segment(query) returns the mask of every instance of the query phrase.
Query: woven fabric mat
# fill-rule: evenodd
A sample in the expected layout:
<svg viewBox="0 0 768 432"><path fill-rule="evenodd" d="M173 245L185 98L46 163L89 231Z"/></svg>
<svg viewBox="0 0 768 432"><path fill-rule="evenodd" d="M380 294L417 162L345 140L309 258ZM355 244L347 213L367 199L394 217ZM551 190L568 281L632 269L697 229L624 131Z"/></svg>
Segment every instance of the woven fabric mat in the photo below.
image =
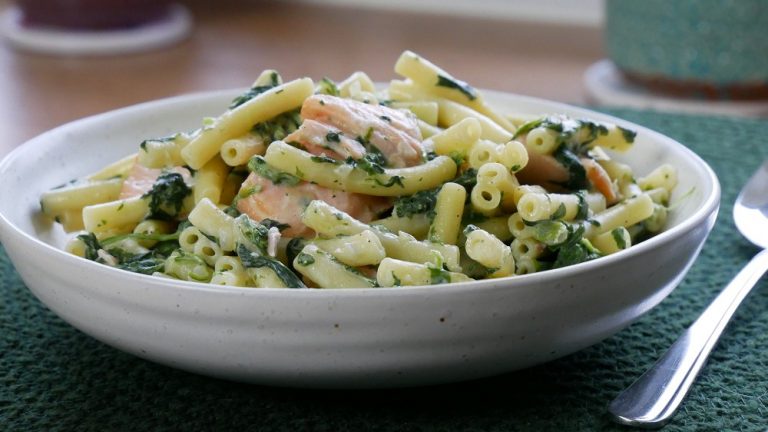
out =
<svg viewBox="0 0 768 432"><path fill-rule="evenodd" d="M764 121L612 109L607 112L662 132L689 146L711 164L721 181L723 192L719 219L698 260L680 286L656 308L627 329L597 345L551 363L494 378L437 387L375 391L314 391L265 387L221 381L160 366L113 349L79 332L55 316L25 288L0 245L0 430L17 431L220 430L335 431L518 431L627 430L612 423L605 408L611 399L639 375L672 343L757 249L740 236L732 224L732 204L741 185L768 155L768 122ZM766 430L768 419L768 277L740 308L681 409L664 431Z"/></svg>

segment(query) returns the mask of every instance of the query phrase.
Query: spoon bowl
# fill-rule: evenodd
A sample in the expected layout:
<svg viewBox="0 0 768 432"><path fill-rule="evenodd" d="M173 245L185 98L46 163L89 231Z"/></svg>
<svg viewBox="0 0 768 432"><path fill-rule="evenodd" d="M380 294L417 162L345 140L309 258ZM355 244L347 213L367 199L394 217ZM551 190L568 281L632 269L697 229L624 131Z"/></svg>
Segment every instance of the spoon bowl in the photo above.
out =
<svg viewBox="0 0 768 432"><path fill-rule="evenodd" d="M737 199L733 209L734 222L737 228L745 238L754 244L764 249L768 248L768 160L761 165L761 166L753 175L742 190Z"/></svg>

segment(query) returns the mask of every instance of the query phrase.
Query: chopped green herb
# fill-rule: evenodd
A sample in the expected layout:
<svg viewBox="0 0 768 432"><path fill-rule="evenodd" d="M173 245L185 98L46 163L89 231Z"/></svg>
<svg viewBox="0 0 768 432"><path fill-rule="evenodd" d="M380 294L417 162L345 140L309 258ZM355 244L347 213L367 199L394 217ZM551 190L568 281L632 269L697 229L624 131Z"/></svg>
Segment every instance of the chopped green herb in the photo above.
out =
<svg viewBox="0 0 768 432"><path fill-rule="evenodd" d="M152 253L141 256L137 256L132 259L122 260L117 266L117 268L136 273L150 275L156 272L163 272L165 264L166 258L161 256L154 256Z"/></svg>
<svg viewBox="0 0 768 432"><path fill-rule="evenodd" d="M310 255L306 253L302 252L298 254L296 258L296 262L300 265L305 267L315 263L315 258Z"/></svg>
<svg viewBox="0 0 768 432"><path fill-rule="evenodd" d="M261 138L262 141L267 144L277 140L282 140L289 134L295 131L301 125L302 121L300 115L300 111L297 109L279 115L270 120L256 124L251 128L251 133Z"/></svg>
<svg viewBox="0 0 768 432"><path fill-rule="evenodd" d="M162 137L160 138L150 139L142 141L140 145L140 149L145 152L147 152L147 144L151 142L161 142L161 143L174 141L178 138L180 134L179 135L178 133L171 136Z"/></svg>
<svg viewBox="0 0 768 432"><path fill-rule="evenodd" d="M269 165L263 157L258 155L251 158L248 163L249 170L260 176L272 181L273 184L278 185L295 186L301 182L300 178L291 174L279 170Z"/></svg>
<svg viewBox="0 0 768 432"><path fill-rule="evenodd" d="M380 163L384 160L380 153L366 153L362 158L358 159L347 158L345 162L348 164L360 169L370 175L385 174L385 167Z"/></svg>
<svg viewBox="0 0 768 432"><path fill-rule="evenodd" d="M310 160L317 163L322 163L337 164L340 162L336 160L327 156L322 155L320 156L312 156L311 155Z"/></svg>
<svg viewBox="0 0 768 432"><path fill-rule="evenodd" d="M273 80L273 84L271 85L256 86L252 87L243 94L235 98L230 104L229 109L233 109L245 103L259 95L277 86L276 80Z"/></svg>
<svg viewBox="0 0 768 432"><path fill-rule="evenodd" d="M551 215L549 219L552 220L559 220L563 218L564 215L565 217L566 212L566 208L564 204L560 202L560 204L553 214Z"/></svg>
<svg viewBox="0 0 768 432"><path fill-rule="evenodd" d="M463 152L456 151L452 151L449 155L449 157L453 160L455 164L459 167L464 163L466 156Z"/></svg>
<svg viewBox="0 0 768 432"><path fill-rule="evenodd" d="M327 133L325 139L329 142L334 142L338 143L340 142L340 138L342 134L342 133L338 131L336 132L331 132Z"/></svg>
<svg viewBox="0 0 768 432"><path fill-rule="evenodd" d="M569 234L568 225L561 221L557 220L545 220L537 222L534 226L534 237L536 240L549 246L557 246L567 241Z"/></svg>
<svg viewBox="0 0 768 432"><path fill-rule="evenodd" d="M340 96L340 92L335 82L324 76L319 82L317 88L316 94L324 94L334 96Z"/></svg>
<svg viewBox="0 0 768 432"><path fill-rule="evenodd" d="M427 214L430 218L434 216L434 208L436 203L437 195L441 187L437 188L421 191L409 196L400 197L395 201L393 212L399 217L404 217L411 216L415 214ZM467 199L469 199L471 191L477 181L477 171L470 168L459 176L450 181L459 184L465 188L467 192Z"/></svg>
<svg viewBox="0 0 768 432"><path fill-rule="evenodd" d="M453 78L438 75L438 80L436 84L438 86L445 87L457 90L463 94L471 101L477 99L477 91L467 83Z"/></svg>
<svg viewBox="0 0 768 432"><path fill-rule="evenodd" d="M625 228L616 228L611 231L611 234L615 242L619 249L624 249L627 247L624 235Z"/></svg>
<svg viewBox="0 0 768 432"><path fill-rule="evenodd" d="M519 137L526 134L535 128L543 124L546 118L539 118L534 120L529 121L518 127L513 136L513 139L517 139Z"/></svg>
<svg viewBox="0 0 768 432"><path fill-rule="evenodd" d="M569 224L569 235L566 241L561 245L555 248L557 256L551 268L556 268L565 267L598 258L602 255L583 237L585 229L580 225L575 231Z"/></svg>
<svg viewBox="0 0 768 432"><path fill-rule="evenodd" d="M469 224L464 228L463 233L465 236L474 231L479 230L479 229L476 225L472 224Z"/></svg>
<svg viewBox="0 0 768 432"><path fill-rule="evenodd" d="M633 143L637 135L637 133L638 132L618 126L616 127L619 129L622 134L623 139L628 143Z"/></svg>
<svg viewBox="0 0 768 432"><path fill-rule="evenodd" d="M367 133L363 136L359 136L354 139L367 148L370 144L370 140L372 136L374 131L374 127L369 127L366 132Z"/></svg>
<svg viewBox="0 0 768 432"><path fill-rule="evenodd" d="M589 145L592 142L599 136L608 134L608 130L606 126L600 123L588 120L580 119L573 119L566 116L549 116L529 121L518 128L513 137L517 138L522 135L526 134L535 128L542 127L557 133L556 140L557 145L563 144L567 145L568 149L578 155L584 155L588 151Z"/></svg>
<svg viewBox="0 0 768 432"><path fill-rule="evenodd" d="M85 258L94 261L98 259L98 250L102 248L94 233L85 233L77 236L77 238L83 242L85 246Z"/></svg>
<svg viewBox="0 0 768 432"><path fill-rule="evenodd" d="M578 208L577 213L575 217L576 220L583 220L587 218L589 211L589 207L585 196L586 192L585 190L581 190L575 193L578 199Z"/></svg>
<svg viewBox="0 0 768 432"><path fill-rule="evenodd" d="M235 225L242 237L248 243L247 245L249 249L258 251L261 255L267 255L268 239L268 227L254 221L246 214L242 214L235 219Z"/></svg>
<svg viewBox="0 0 768 432"><path fill-rule="evenodd" d="M286 229L290 228L290 224L282 223L273 219L265 218L259 223L264 226L268 229L274 227L278 229L279 231L283 231Z"/></svg>
<svg viewBox="0 0 768 432"><path fill-rule="evenodd" d="M395 185L399 185L399 186L404 188L405 187L402 181L404 177L395 175L395 176L390 177L388 181L384 182L377 178L373 178L373 181L378 185L382 187L390 187Z"/></svg>
<svg viewBox="0 0 768 432"><path fill-rule="evenodd" d="M101 243L104 248L109 248L110 245L117 244L125 240L148 241L164 242L169 241L178 241L181 230L177 230L176 232L168 234L157 234L135 233L122 234L110 237L102 240Z"/></svg>
<svg viewBox="0 0 768 432"><path fill-rule="evenodd" d="M436 285L434 284L451 283L451 277L450 272L439 267L429 266L428 267L430 271L431 284Z"/></svg>
<svg viewBox="0 0 768 432"><path fill-rule="evenodd" d="M291 269L295 270L293 264L294 260L303 249L306 243L304 239L299 237L291 239L286 246L286 255L288 264Z"/></svg>

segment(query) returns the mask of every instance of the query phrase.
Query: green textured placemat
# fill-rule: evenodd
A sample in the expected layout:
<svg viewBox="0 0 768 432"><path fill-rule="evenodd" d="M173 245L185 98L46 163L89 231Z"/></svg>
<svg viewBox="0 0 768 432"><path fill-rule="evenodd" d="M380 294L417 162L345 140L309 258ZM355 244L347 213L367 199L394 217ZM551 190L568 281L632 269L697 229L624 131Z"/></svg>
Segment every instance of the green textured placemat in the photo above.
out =
<svg viewBox="0 0 768 432"><path fill-rule="evenodd" d="M125 354L88 337L57 318L26 289L0 246L0 430L82 430L87 431L164 430L391 431L515 431L626 430L612 423L606 412L606 404L656 359L756 251L732 226L732 203L740 186L768 155L767 121L679 115L629 110L612 110L608 112L667 134L689 146L712 165L722 182L723 200L718 221L698 261L681 284L666 300L635 324L596 346L548 364L498 377L454 385L385 391L314 391L273 388L225 382L170 369ZM768 413L768 277L763 280L737 314L677 416L664 431L766 430Z"/></svg>

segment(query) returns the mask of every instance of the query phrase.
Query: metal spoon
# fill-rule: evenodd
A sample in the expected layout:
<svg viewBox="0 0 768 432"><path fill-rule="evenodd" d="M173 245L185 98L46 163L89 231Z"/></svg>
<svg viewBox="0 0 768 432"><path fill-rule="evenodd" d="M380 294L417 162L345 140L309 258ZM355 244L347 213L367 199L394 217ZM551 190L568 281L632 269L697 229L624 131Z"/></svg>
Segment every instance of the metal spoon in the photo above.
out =
<svg viewBox="0 0 768 432"><path fill-rule="evenodd" d="M637 380L609 404L609 411L618 423L648 428L659 428L668 422L682 401L733 314L748 293L768 269L768 160L753 175L741 191L735 203L733 213L735 225L744 237L762 249L732 280L700 316L678 339L658 361Z"/></svg>

